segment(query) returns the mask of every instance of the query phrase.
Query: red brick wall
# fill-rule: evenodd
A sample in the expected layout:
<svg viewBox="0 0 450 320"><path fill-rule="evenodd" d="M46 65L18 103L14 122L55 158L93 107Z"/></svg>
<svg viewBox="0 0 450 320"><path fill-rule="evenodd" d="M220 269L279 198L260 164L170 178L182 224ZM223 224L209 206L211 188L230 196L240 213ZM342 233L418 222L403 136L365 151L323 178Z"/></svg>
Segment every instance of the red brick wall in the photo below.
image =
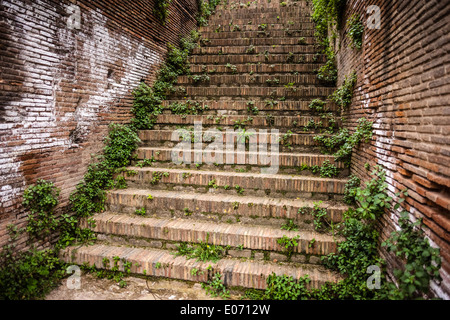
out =
<svg viewBox="0 0 450 320"><path fill-rule="evenodd" d="M160 63L164 58L167 42L176 43L181 34L185 34L196 26L197 0L173 0L166 25L161 24L153 13L154 2L150 0L129 1L125 0L82 0L78 1L54 0L3 0L0 5L0 196L0 247L7 239L6 226L12 223L23 225L26 215L21 206L23 190L39 178L53 181L62 191L60 199L62 209L67 206L69 195L82 179L92 154L101 151L107 127L110 122L123 122L130 119L131 96L130 91L143 79L151 82ZM80 10L80 29L68 29L68 21L74 16L67 10L74 3Z"/></svg>
<svg viewBox="0 0 450 320"><path fill-rule="evenodd" d="M441 271L442 285L433 284L432 288L437 295L448 299L450 295L450 113L450 53L450 1L423 1L417 0L403 1L374 0L370 1L352 0L347 2L343 24L354 12L362 15L365 28L363 39L363 49L359 51L349 48L346 28L342 28L339 37L341 44L338 52L339 84L343 82L344 76L356 70L359 76L353 103L347 115L349 121L347 125L354 128L357 118L366 117L374 121L375 135L373 141L357 150L352 163L352 172L366 180L370 177L364 167L364 163L379 164L386 169L390 195L400 190L409 189L406 208L411 214L411 219L423 218L427 235L433 245L441 248L443 262ZM381 29L370 30L366 24L368 18L367 7L376 4L381 10ZM382 238L386 238L395 228L398 213L392 211L385 215L381 222ZM393 258L386 255L391 270L397 265Z"/></svg>

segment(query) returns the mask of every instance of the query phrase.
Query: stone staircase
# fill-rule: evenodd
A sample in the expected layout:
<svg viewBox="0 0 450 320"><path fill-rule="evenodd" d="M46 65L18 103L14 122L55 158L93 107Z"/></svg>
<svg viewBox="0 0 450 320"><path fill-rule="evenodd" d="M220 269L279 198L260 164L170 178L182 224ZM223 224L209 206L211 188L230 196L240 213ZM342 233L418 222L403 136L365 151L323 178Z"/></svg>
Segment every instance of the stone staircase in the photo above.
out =
<svg viewBox="0 0 450 320"><path fill-rule="evenodd" d="M337 281L341 277L320 265L320 257L336 251L337 243L343 239L325 232L321 233L315 230L311 210L315 205L326 209L328 221L339 222L347 207L341 202L347 173L342 163L335 163L342 170L339 178L321 178L307 170L297 170L302 165L320 165L327 160L334 164L334 157L320 154L313 138L317 130L306 127L311 120L327 127L327 122L309 109L309 103L316 98L324 99L335 90L320 83L314 73L325 60L324 56L318 55L314 37L314 27L310 18L310 2L302 1L292 2L283 8L278 1L257 0L242 8L238 3L219 6L207 27L201 28L202 42L190 57L191 76L180 76L178 81L179 90L162 104L167 107L174 103L198 102L209 107L202 114L181 116L174 114L167 108L160 116L154 129L139 132L142 143L136 154L137 158L124 176L128 189L109 191L107 199L107 211L93 216L97 226L92 228L99 238L94 245L83 247L69 247L63 253L64 260L71 263L95 265L101 269L103 259L117 257L132 263L131 273L205 283L216 271L221 273L226 286L233 287L265 289L267 277L273 273L295 277L310 276L310 286L317 288L328 281ZM177 129L192 130L199 120L204 129L233 130L239 124L246 129L278 129L280 137L290 132L285 142L280 145L279 170L276 174L262 174L261 169L268 164L261 162L247 150L240 150L233 157L233 163L195 164L177 164L172 161L171 152L181 140L172 133ZM174 255L180 243L198 244L203 241L226 248L226 256L217 262L202 262ZM284 236L291 238L299 236L298 244L289 258L286 249L276 241ZM288 219L293 219L300 231L287 231L280 228ZM270 133L259 133L256 139L278 143ZM142 159L154 159L151 166L136 166ZM194 75L209 75L209 81L194 81ZM136 210L145 208L145 216L137 215ZM215 157L225 157L225 152L215 152ZM328 105L331 112L336 111L336 106ZM82 227L91 227L86 221L82 221ZM242 154L245 163L237 161ZM258 160L250 165L250 159ZM257 114L248 109L253 107Z"/></svg>

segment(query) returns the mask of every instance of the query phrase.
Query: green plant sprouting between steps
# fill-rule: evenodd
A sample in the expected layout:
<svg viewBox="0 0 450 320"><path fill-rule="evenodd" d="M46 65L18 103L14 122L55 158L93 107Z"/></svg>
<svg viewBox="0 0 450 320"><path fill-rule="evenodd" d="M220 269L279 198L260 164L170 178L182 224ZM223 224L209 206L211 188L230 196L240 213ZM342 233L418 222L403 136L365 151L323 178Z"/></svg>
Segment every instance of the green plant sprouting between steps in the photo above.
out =
<svg viewBox="0 0 450 320"><path fill-rule="evenodd" d="M353 149L357 147L363 142L368 143L372 139L373 133L373 123L364 118L358 119L358 125L354 133L350 134L348 129L342 127L337 134L324 134L315 136L314 139L319 145L324 153L330 154L333 153L336 161L343 161L348 166L350 166Z"/></svg>

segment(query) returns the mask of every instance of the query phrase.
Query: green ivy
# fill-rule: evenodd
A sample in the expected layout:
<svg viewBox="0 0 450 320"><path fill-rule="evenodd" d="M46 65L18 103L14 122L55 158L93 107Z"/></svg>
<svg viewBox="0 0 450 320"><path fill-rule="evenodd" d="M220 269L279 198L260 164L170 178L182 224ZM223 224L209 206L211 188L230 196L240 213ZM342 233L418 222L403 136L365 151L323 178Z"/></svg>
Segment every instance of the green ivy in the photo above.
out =
<svg viewBox="0 0 450 320"><path fill-rule="evenodd" d="M388 252L393 252L397 257L405 262L403 269L395 269L394 273L398 286L390 282L385 284L385 290L380 292L380 298L387 299L405 299L409 300L414 299L422 299L425 294L429 296L430 284L432 280L441 280L439 270L441 266L440 250L431 246L422 229L422 218L413 223L409 219L409 212L403 211L398 221L400 230L392 233L391 237L386 240L382 245L386 247Z"/></svg>
<svg viewBox="0 0 450 320"><path fill-rule="evenodd" d="M336 90L331 96L331 100L335 102L337 105L341 107L341 110L344 110L350 106L352 101L354 88L356 84L357 80L357 76L356 72L354 72L348 76L346 76L343 85Z"/></svg>
<svg viewBox="0 0 450 320"><path fill-rule="evenodd" d="M33 237L39 239L43 239L51 235L58 229L59 223L58 219L55 216L53 210L58 204L58 197L60 193L59 189L55 187L53 183L40 179L36 184L27 188L24 193L23 198L23 206L30 211L28 217L27 232Z"/></svg>
<svg viewBox="0 0 450 320"><path fill-rule="evenodd" d="M65 271L65 266L59 259L55 251L51 250L38 251L34 249L27 251L20 251L16 249L19 236L26 230L24 229L18 230L16 226L10 225L8 229L10 240L2 249L0 253L0 300L28 300L41 299L59 284L59 281L64 277Z"/></svg>
<svg viewBox="0 0 450 320"><path fill-rule="evenodd" d="M353 48L360 49L362 48L363 37L364 27L363 23L361 21L360 15L356 14L354 14L348 19L347 24L348 30L347 35L351 41L351 45Z"/></svg>
<svg viewBox="0 0 450 320"><path fill-rule="evenodd" d="M155 0L155 7L153 11L153 12L162 23L164 24L166 23L169 12L168 9L169 8L172 1L173 0Z"/></svg>

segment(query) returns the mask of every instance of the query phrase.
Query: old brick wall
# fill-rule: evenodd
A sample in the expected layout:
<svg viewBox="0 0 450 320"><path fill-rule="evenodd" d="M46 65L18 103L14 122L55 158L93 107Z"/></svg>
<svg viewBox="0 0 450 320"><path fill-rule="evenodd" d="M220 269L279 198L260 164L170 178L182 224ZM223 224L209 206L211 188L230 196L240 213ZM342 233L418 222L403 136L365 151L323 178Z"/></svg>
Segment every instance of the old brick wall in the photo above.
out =
<svg viewBox="0 0 450 320"><path fill-rule="evenodd" d="M340 47L338 51L339 85L343 82L345 76L356 70L358 74L358 81L352 106L347 114L349 128L355 128L357 119L365 117L374 121L375 134L372 142L359 148L353 158L351 171L365 180L370 178L363 164L380 165L386 170L390 195L406 188L410 191L405 208L411 213L411 220L423 218L426 232L433 246L440 248L443 261L441 272L443 281L440 285L433 283L432 288L437 296L450 299L450 95L450 1L427 1L349 0L347 4L339 37ZM359 13L365 25L362 50L350 49L345 22L353 13ZM381 222L382 238L386 239L395 228L399 213L392 211L385 215ZM372 14L366 11L371 4L380 7L381 26L379 30L368 28L366 22ZM396 261L382 250L388 262L391 271L397 265Z"/></svg>
<svg viewBox="0 0 450 320"><path fill-rule="evenodd" d="M112 122L125 122L130 119L131 91L143 79L150 83L155 77L155 72L165 55L168 42L176 44L180 36L187 33L196 26L197 0L173 0L166 25L162 24L153 13L154 0L131 1L125 0L82 0L78 1L56 0L2 0L0 4L0 178L0 246L7 240L6 226L13 223L22 226L26 220L26 215L21 206L23 190L38 179L52 180L62 191L60 198L61 211L67 206L69 195L82 179L92 154L101 151L108 124Z"/></svg>

